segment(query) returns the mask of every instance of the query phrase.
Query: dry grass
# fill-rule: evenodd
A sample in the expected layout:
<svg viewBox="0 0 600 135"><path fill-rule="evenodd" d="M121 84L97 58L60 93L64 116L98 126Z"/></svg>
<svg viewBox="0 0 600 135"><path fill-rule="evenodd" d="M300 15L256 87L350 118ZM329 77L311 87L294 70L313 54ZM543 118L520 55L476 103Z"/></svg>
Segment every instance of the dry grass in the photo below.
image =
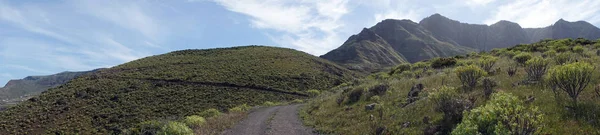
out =
<svg viewBox="0 0 600 135"><path fill-rule="evenodd" d="M194 130L196 135L215 135L220 134L225 130L231 128L237 123L246 117L249 114L246 112L237 112L235 113L227 113L214 117L208 118L206 123Z"/></svg>

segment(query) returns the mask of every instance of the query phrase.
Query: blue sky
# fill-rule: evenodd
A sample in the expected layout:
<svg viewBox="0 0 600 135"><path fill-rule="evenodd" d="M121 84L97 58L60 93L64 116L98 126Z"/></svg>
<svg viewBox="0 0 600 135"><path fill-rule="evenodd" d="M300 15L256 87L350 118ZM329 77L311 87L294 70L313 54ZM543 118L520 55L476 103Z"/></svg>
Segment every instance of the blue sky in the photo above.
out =
<svg viewBox="0 0 600 135"><path fill-rule="evenodd" d="M46 75L66 71L81 71L104 67L110 67L136 59L183 49L200 49L248 45L265 45L292 48L318 56L338 47L351 35L357 33L364 27L369 27L385 18L410 19L416 22L432 14L437 13L462 22L484 24L492 24L500 20L507 20L519 23L523 27L542 27L550 25L561 18L570 21L584 20L600 27L600 1L594 0L457 0L438 1L434 0L326 0L172 0L69 0L39 1L17 0L12 1L0 0L0 85L11 79L16 79L31 75Z"/></svg>

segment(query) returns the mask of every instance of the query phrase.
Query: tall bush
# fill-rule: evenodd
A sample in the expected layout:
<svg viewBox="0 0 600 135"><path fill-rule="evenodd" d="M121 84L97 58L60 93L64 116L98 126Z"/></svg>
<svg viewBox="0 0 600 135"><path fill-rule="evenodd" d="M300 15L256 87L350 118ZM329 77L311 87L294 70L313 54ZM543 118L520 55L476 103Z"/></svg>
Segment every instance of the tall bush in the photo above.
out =
<svg viewBox="0 0 600 135"><path fill-rule="evenodd" d="M476 86L477 82L478 79L482 77L487 75L487 73L483 70L477 66L473 65L469 65L465 66L458 67L454 70L457 75L462 84L462 86L468 90L469 90Z"/></svg>
<svg viewBox="0 0 600 135"><path fill-rule="evenodd" d="M548 66L549 62L545 59L540 57L534 57L526 62L526 70L528 77L529 80L532 81L540 81L548 68Z"/></svg>
<svg viewBox="0 0 600 135"><path fill-rule="evenodd" d="M402 63L404 64L400 64L393 68L392 69L389 73L390 75L395 74L399 74L405 71L409 71L411 68L411 64L407 63Z"/></svg>
<svg viewBox="0 0 600 135"><path fill-rule="evenodd" d="M571 53L567 52L563 53L561 53L556 55L554 58L554 60L557 65L561 65L566 63L570 63L573 59L573 55Z"/></svg>
<svg viewBox="0 0 600 135"><path fill-rule="evenodd" d="M532 58L533 56L529 53L523 52L513 57L514 60L518 63L522 65L524 65L526 61Z"/></svg>
<svg viewBox="0 0 600 135"><path fill-rule="evenodd" d="M441 122L441 134L448 134L455 125L459 123L463 116L463 111L470 109L472 105L469 101L462 99L460 95L455 88L443 86L439 89L435 89L429 93L428 98L435 103L435 110L444 114L443 119Z"/></svg>
<svg viewBox="0 0 600 135"><path fill-rule="evenodd" d="M508 93L501 92L493 95L491 101L483 106L474 109L466 113L462 121L452 132L453 135L473 135L480 134L487 135L485 134L508 135L510 134L515 135L530 135L538 133L543 126L543 115L535 106L525 106L523 102L516 97Z"/></svg>
<svg viewBox="0 0 600 135"><path fill-rule="evenodd" d="M183 121L188 127L193 128L197 128L204 124L205 122L206 124L206 122L205 118L202 117L197 115L193 115L191 116L187 116Z"/></svg>
<svg viewBox="0 0 600 135"><path fill-rule="evenodd" d="M482 57L479 61L478 65L484 70L487 72L491 72L492 69L498 59L498 58L491 56L485 56L487 57Z"/></svg>
<svg viewBox="0 0 600 135"><path fill-rule="evenodd" d="M590 83L594 68L593 66L587 63L583 62L570 63L572 64L560 65L555 67L550 70L548 74L548 82L558 88L562 90L569 95L573 101L574 105L577 105L577 98L579 95L588 85Z"/></svg>
<svg viewBox="0 0 600 135"><path fill-rule="evenodd" d="M583 54L583 53L585 50L583 46L579 45L576 46L572 48L572 49L574 53Z"/></svg>
<svg viewBox="0 0 600 135"><path fill-rule="evenodd" d="M454 58L435 58L431 60L431 65L429 65L433 68L443 68L453 66L457 63L457 60Z"/></svg>

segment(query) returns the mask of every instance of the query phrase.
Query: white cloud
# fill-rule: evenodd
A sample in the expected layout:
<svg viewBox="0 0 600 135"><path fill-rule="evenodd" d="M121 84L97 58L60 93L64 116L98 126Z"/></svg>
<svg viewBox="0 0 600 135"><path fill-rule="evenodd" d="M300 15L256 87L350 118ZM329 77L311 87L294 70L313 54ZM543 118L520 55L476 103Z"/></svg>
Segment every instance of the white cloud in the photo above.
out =
<svg viewBox="0 0 600 135"><path fill-rule="evenodd" d="M600 1L594 0L584 0L575 2L570 0L530 0L524 1L519 0L497 7L493 13L493 17L489 18L484 22L487 24L492 24L500 20L507 20L519 23L523 27L544 27L552 24L561 18L571 21L588 20L595 24L599 23Z"/></svg>
<svg viewBox="0 0 600 135"><path fill-rule="evenodd" d="M27 66L21 65L8 64L6 65L1 65L9 68L11 68L19 70L23 70L31 72L45 74L49 74L54 73L49 71L38 69L32 68Z"/></svg>
<svg viewBox="0 0 600 135"><path fill-rule="evenodd" d="M344 26L344 22L339 20L348 12L347 6L348 0L332 0L328 1L312 0L299 1L285 0L268 0L264 1L258 0L247 0L243 1L231 0L216 0L214 1L231 11L247 15L251 18L252 26L261 29L271 29L277 32L267 34L272 40L281 45L299 49L306 52L317 55L323 54L327 51L333 49L339 45L342 41L338 34L339 29Z"/></svg>
<svg viewBox="0 0 600 135"><path fill-rule="evenodd" d="M495 0L465 0L464 2L469 6L473 7L478 6L485 6L493 2L495 2Z"/></svg>
<svg viewBox="0 0 600 135"><path fill-rule="evenodd" d="M420 20L421 16L421 15L414 10L412 10L404 11L391 9L384 13L376 14L375 13L374 19L375 17L375 21L381 21L385 19L398 19L402 20L403 19L408 19L417 22Z"/></svg>

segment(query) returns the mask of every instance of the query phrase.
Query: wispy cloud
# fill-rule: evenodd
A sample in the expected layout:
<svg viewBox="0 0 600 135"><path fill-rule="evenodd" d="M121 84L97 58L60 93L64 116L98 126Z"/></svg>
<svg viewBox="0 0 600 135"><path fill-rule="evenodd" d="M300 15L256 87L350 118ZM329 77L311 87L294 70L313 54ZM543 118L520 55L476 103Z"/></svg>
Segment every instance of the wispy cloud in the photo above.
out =
<svg viewBox="0 0 600 135"><path fill-rule="evenodd" d="M257 0L247 0L243 1L231 0L216 0L214 1L231 11L247 15L251 18L252 26L261 29L270 29L277 32L267 33L274 41L284 46L295 48L317 55L323 54L328 50L335 48L342 39L337 35L337 31L344 26L344 22L339 20L348 12L347 6L348 0L336 0L324 1L312 0L302 1L280 0L269 0L265 1Z"/></svg>

